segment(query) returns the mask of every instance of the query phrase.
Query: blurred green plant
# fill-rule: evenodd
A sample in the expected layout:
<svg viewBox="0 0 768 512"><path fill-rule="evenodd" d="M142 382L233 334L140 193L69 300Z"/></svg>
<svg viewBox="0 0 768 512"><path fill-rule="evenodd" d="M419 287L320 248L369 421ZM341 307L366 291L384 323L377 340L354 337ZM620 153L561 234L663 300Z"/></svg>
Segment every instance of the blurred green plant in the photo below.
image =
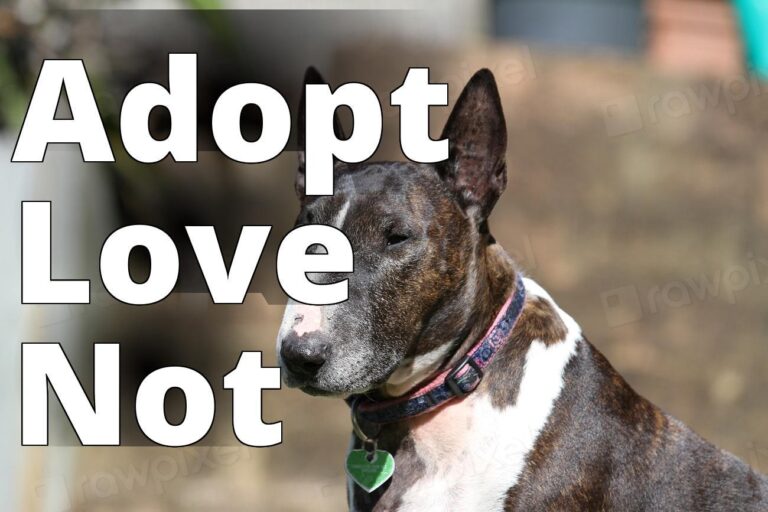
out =
<svg viewBox="0 0 768 512"><path fill-rule="evenodd" d="M236 42L230 29L229 23L223 11L225 7L220 0L183 0L183 2L199 16L207 26L214 36L223 47L228 50L234 50L236 46Z"/></svg>
<svg viewBox="0 0 768 512"><path fill-rule="evenodd" d="M13 66L10 58L9 49L5 42L0 42L0 128L16 129L20 126L25 114L26 108L26 95L19 76Z"/></svg>

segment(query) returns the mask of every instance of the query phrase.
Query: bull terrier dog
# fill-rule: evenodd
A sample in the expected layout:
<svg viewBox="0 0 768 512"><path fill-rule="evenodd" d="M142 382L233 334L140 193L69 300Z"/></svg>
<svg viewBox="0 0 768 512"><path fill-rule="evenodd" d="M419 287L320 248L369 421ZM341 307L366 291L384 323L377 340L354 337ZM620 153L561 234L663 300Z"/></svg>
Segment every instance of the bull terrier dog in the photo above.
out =
<svg viewBox="0 0 768 512"><path fill-rule="evenodd" d="M351 404L354 430L347 467L353 469L348 486L349 509L356 511L708 511L768 511L768 479L734 456L719 449L636 393L587 339L577 323L536 282L524 276L489 231L488 217L506 186L506 126L498 91L491 71L481 70L470 79L457 101L441 136L449 140L449 160L434 165L407 162L335 163L335 194L311 198L304 195L303 134L299 133L300 162L295 185L301 206L296 225L318 223L342 229L352 244L355 262L353 274L313 274L312 281L323 283L348 278L348 301L319 307L288 303L276 345L285 383L309 394L342 397ZM306 83L324 83L316 71L308 70Z"/></svg>

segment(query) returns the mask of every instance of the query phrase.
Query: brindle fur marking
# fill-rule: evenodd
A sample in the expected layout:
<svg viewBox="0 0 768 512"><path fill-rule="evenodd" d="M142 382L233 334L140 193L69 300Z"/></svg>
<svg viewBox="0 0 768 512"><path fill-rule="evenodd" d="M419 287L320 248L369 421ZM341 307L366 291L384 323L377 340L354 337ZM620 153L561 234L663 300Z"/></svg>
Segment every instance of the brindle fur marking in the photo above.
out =
<svg viewBox="0 0 768 512"><path fill-rule="evenodd" d="M592 345L584 340L566 370L563 393L545 430L540 436L519 482L507 495L504 511L550 510L555 511L593 510L642 511L768 511L768 480L731 455L716 448L702 439L681 423L667 415L635 392Z"/></svg>

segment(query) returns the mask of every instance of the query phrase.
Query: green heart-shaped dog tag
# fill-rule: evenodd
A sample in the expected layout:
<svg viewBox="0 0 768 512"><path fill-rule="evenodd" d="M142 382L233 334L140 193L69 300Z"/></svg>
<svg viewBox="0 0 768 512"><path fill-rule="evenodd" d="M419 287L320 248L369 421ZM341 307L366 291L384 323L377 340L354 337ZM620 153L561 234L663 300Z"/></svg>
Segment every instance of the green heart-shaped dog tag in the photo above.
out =
<svg viewBox="0 0 768 512"><path fill-rule="evenodd" d="M372 462L367 459L368 454L365 450L359 449L350 451L346 461L346 469L349 476L353 479L356 484L369 493L374 491L392 477L395 467L394 457L389 452L382 450L376 450Z"/></svg>

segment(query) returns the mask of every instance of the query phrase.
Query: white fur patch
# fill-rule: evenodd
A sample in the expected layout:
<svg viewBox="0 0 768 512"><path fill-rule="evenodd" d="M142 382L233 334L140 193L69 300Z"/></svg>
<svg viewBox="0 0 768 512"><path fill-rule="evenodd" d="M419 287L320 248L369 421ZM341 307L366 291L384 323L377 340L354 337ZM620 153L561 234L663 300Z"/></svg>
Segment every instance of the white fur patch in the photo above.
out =
<svg viewBox="0 0 768 512"><path fill-rule="evenodd" d="M444 343L443 345L431 351L405 360L395 371L384 385L384 391L390 396L398 396L402 395L437 370L440 364L448 354L452 346L452 343Z"/></svg>
<svg viewBox="0 0 768 512"><path fill-rule="evenodd" d="M299 337L307 333L321 330L323 327L323 308L318 306L301 305L294 308L295 318L293 329Z"/></svg>
<svg viewBox="0 0 768 512"><path fill-rule="evenodd" d="M290 301L286 306L283 318L278 335L278 344L277 348L279 353L281 340L285 338L292 330L299 336L308 333L322 330L327 322L327 314L326 310L327 306L312 306Z"/></svg>
<svg viewBox="0 0 768 512"><path fill-rule="evenodd" d="M347 200L340 209L335 218L332 225L339 229L343 227L344 222L350 206L350 200Z"/></svg>
<svg viewBox="0 0 768 512"><path fill-rule="evenodd" d="M326 329L331 314L330 311L333 305L321 306L306 305L289 300L286 306L277 339L277 350L279 355L282 340L292 331L299 336L309 333ZM338 211L332 223L336 227L340 229L343 225L349 209L351 201L347 200Z"/></svg>
<svg viewBox="0 0 768 512"><path fill-rule="evenodd" d="M533 449L540 433L546 424L563 386L563 373L581 338L581 330L571 317L560 310L543 289L529 278L524 280L529 295L549 300L568 328L564 341L548 346L539 341L534 341L527 352L524 372L516 402L502 410L493 406L490 396L474 394L460 402L449 405L412 430L417 454L425 463L425 476L408 489L403 498L401 511L447 510L502 511L507 492L516 485L525 465L526 457Z"/></svg>

